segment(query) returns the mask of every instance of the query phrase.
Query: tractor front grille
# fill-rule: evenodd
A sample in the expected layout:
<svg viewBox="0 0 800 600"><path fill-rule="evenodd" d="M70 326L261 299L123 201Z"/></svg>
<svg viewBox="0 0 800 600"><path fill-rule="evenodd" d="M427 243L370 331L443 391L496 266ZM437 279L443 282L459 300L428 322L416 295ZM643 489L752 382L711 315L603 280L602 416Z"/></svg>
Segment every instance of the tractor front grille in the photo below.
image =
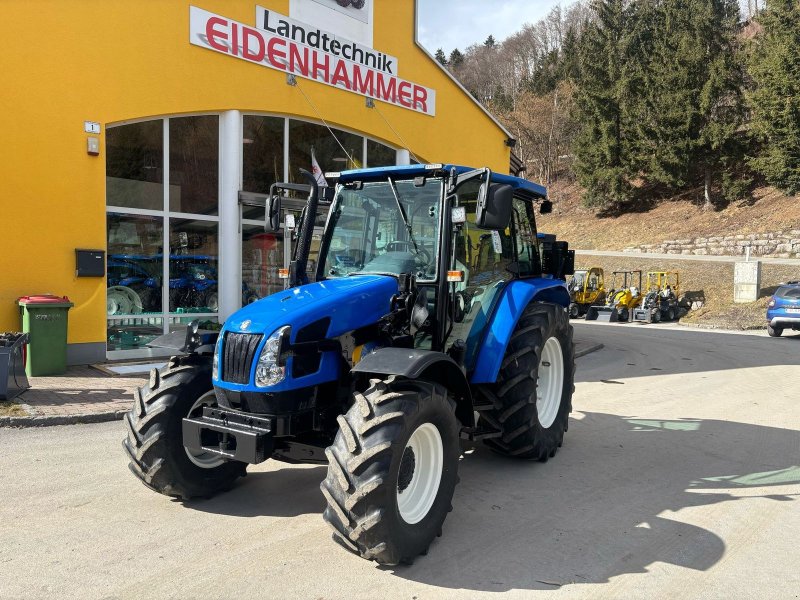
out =
<svg viewBox="0 0 800 600"><path fill-rule="evenodd" d="M231 383L248 384L253 361L256 357L256 351L262 338L261 334L226 332L223 342L222 361L222 380Z"/></svg>

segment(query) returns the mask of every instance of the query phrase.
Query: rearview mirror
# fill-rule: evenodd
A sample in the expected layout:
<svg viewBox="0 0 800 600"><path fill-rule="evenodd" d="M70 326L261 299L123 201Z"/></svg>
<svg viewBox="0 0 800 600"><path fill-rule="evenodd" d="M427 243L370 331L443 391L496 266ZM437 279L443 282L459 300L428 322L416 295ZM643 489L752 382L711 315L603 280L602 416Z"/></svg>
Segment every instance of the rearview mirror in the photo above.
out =
<svg viewBox="0 0 800 600"><path fill-rule="evenodd" d="M487 181L480 186L478 193L476 213L476 225L483 229L504 230L508 227L511 215L513 195L513 188L509 184L491 183Z"/></svg>
<svg viewBox="0 0 800 600"><path fill-rule="evenodd" d="M265 201L265 213L264 228L265 232L273 233L279 231L280 227L281 199L280 195L275 194L267 197Z"/></svg>
<svg viewBox="0 0 800 600"><path fill-rule="evenodd" d="M552 213L553 208L553 204L552 201L548 200L543 200L540 206L540 214L548 214Z"/></svg>

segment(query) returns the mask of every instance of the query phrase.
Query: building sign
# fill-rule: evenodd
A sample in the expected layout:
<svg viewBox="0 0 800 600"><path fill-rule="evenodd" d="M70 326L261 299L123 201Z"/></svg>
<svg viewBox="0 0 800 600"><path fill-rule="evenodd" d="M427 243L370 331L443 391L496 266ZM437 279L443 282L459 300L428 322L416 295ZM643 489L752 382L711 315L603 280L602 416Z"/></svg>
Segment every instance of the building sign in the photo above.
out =
<svg viewBox="0 0 800 600"><path fill-rule="evenodd" d="M435 115L435 90L397 77L397 58L258 6L256 27L252 27L193 6L190 9L190 42L195 45L278 70L429 115Z"/></svg>

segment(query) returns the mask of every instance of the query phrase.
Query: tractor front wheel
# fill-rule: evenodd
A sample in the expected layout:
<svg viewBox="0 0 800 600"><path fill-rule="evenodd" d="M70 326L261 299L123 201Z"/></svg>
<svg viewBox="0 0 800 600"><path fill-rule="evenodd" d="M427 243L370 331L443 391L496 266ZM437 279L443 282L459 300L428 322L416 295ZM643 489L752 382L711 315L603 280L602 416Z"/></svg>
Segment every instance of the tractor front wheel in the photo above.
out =
<svg viewBox="0 0 800 600"><path fill-rule="evenodd" d="M320 486L328 505L322 517L332 527L334 540L352 552L381 564L411 563L419 554L424 554L435 537L441 534L443 523L450 509L457 478L460 427L445 387L433 383L400 379L393 376L385 380L373 379L365 392L355 392L353 404L346 414L338 417L339 429L332 446L326 449L329 465L327 476Z"/></svg>
<svg viewBox="0 0 800 600"><path fill-rule="evenodd" d="M211 361L192 355L185 357L173 357L164 369L151 371L149 383L136 391L133 406L124 418L128 434L122 445L130 458L129 468L146 486L160 493L186 500L195 497L208 497L217 492L229 489L237 478L246 474L246 463L227 460L211 453L193 453L183 446L182 421L184 417L201 413L204 406L216 405L211 380Z"/></svg>
<svg viewBox="0 0 800 600"><path fill-rule="evenodd" d="M537 459L543 462L554 455L562 443L564 434L567 429L574 384L574 358L573 329L563 308L554 304L532 303L525 310L513 333L505 354L496 383L479 386L478 392L491 402L491 408L481 411L481 419L502 432L502 437L484 440L486 444L498 452L516 457Z"/></svg>

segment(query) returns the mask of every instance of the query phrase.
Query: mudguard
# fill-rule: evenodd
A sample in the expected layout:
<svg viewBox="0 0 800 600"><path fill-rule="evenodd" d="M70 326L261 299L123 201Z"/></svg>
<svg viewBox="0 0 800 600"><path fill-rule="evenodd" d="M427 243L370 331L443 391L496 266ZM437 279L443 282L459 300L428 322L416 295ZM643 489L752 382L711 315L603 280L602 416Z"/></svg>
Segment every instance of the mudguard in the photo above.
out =
<svg viewBox="0 0 800 600"><path fill-rule="evenodd" d="M441 384L453 394L457 404L456 415L464 427L474 427L474 414L472 408L472 397L468 381L463 371L453 359L445 353L419 349L388 347L379 349L369 354L356 364L350 372L354 375L394 375L410 379L418 379Z"/></svg>
<svg viewBox="0 0 800 600"><path fill-rule="evenodd" d="M564 281L553 279L537 278L511 281L502 291L493 311L480 347L475 367L470 376L470 384L495 383L508 344L518 321L528 304L533 301L553 303L562 306L566 310L570 302L569 294Z"/></svg>

